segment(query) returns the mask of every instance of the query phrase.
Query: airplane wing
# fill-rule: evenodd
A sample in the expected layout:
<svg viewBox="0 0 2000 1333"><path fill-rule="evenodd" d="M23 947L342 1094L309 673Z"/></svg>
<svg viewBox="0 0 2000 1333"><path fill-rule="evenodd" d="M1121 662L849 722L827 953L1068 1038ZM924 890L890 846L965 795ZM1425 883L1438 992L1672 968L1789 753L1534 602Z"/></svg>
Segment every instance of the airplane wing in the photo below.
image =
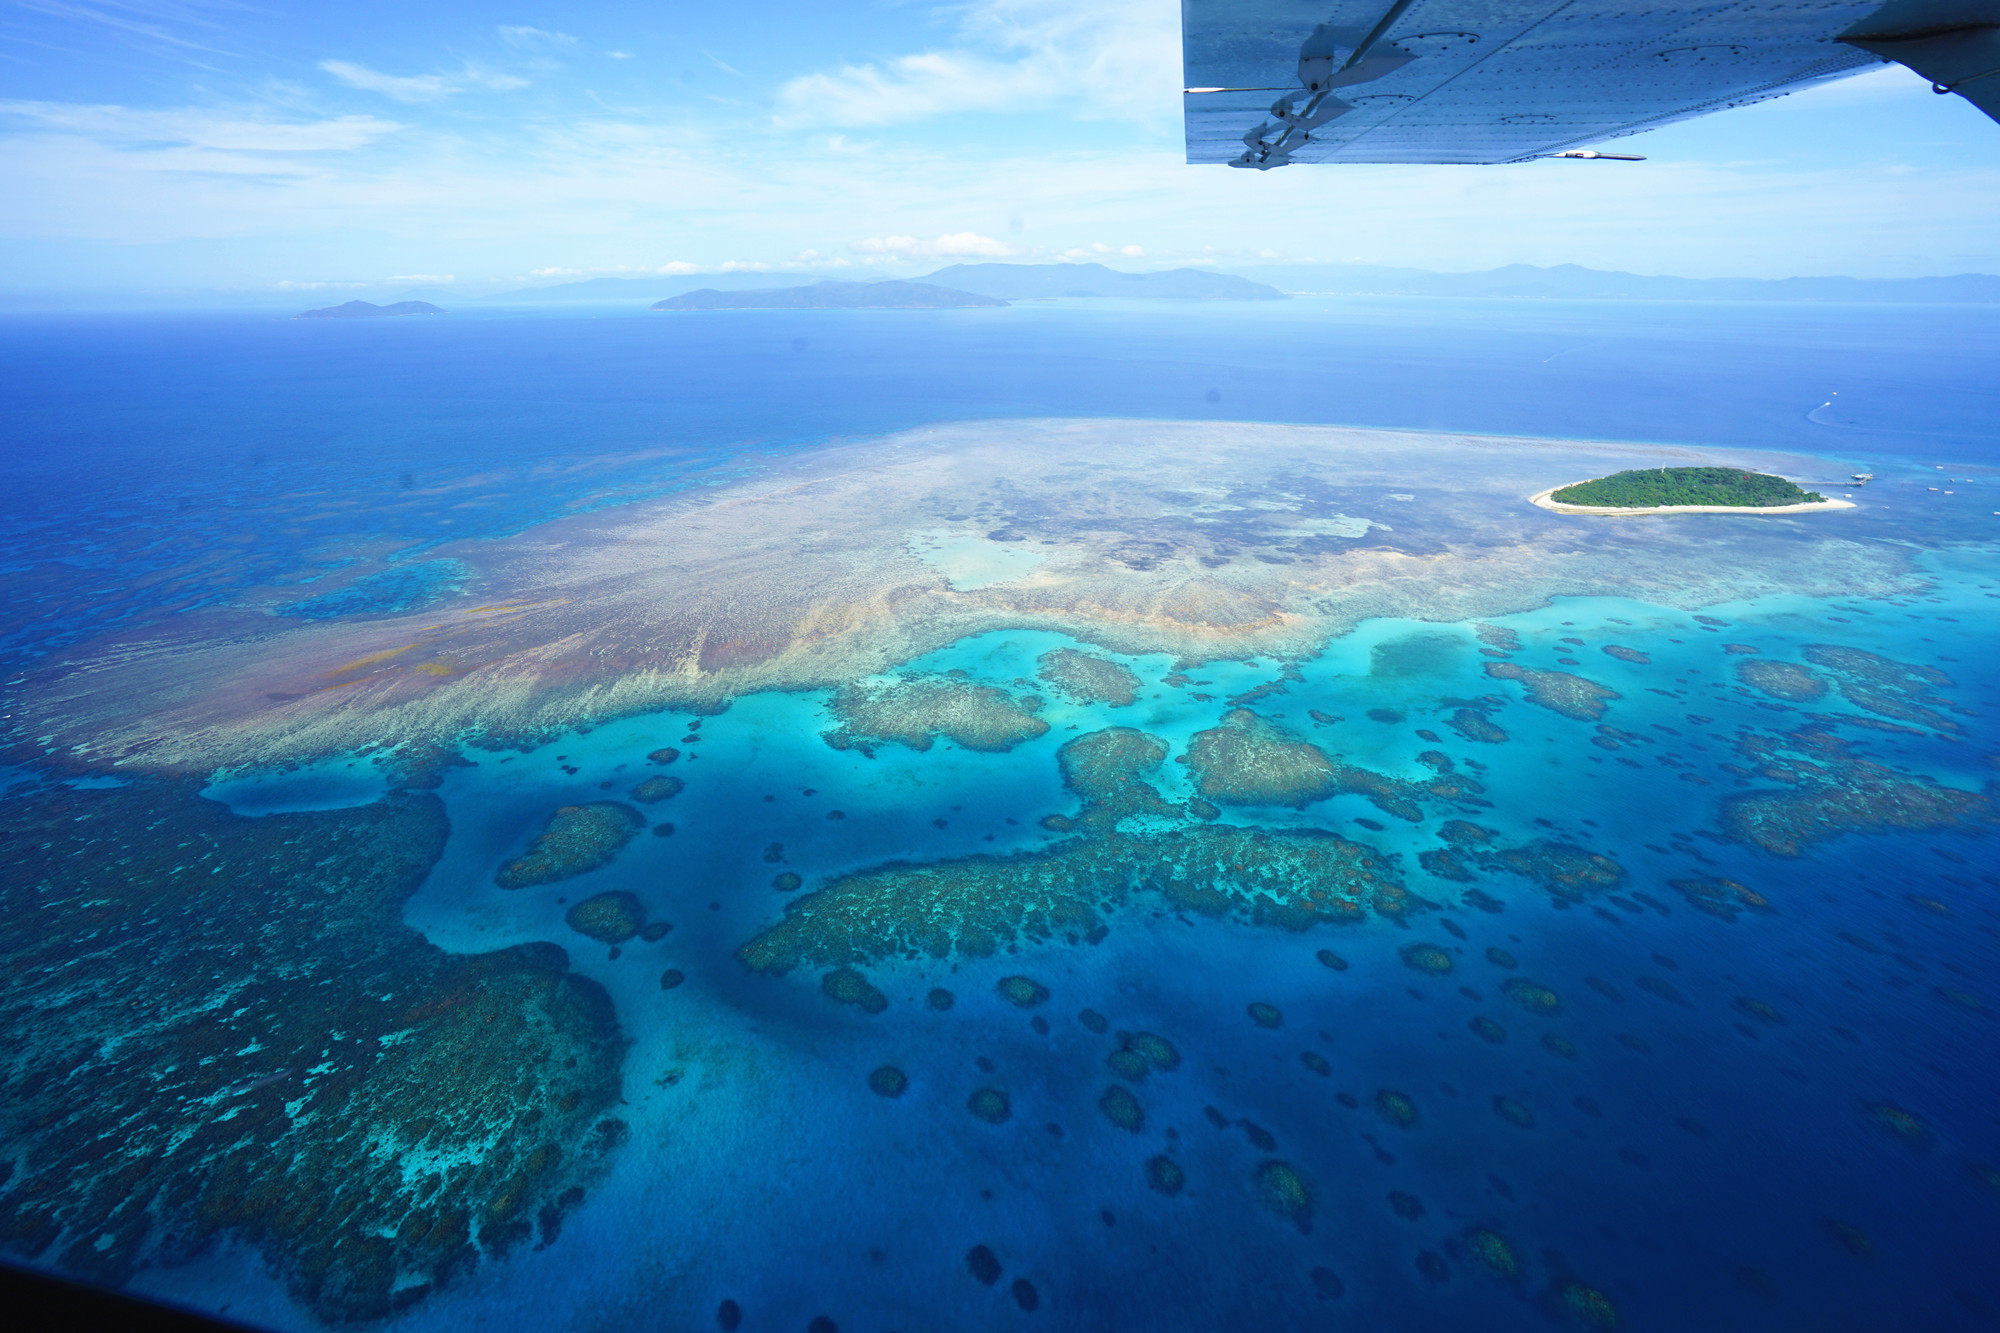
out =
<svg viewBox="0 0 2000 1333"><path fill-rule="evenodd" d="M1938 92L1958 92L2000 120L2000 0L1647 0L1627 5L1611 0L1310 0L1183 0L1186 160L1265 169L1290 163L1504 163L1546 155L1597 156L1581 147L1773 97L1896 59L1932 79Z"/></svg>

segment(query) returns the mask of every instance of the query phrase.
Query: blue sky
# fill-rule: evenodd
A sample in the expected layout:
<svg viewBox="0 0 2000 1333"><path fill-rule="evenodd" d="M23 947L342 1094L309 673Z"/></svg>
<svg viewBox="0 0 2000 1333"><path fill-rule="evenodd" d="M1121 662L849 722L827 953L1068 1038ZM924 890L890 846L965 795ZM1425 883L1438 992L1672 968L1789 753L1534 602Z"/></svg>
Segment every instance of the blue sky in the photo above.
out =
<svg viewBox="0 0 2000 1333"><path fill-rule="evenodd" d="M1899 68L1626 140L1646 164L1547 162L1507 167L1296 167L1260 174L1181 163L1178 7L1172 0L968 0L967 4L501 4L189 0L0 0L0 290L290 290L435 282L466 290L600 274L745 266L903 275L963 259L1099 258L1125 267L1360 261L1440 269L1559 263L1700 276L1846 273L1885 276L2000 270L2000 126Z"/></svg>

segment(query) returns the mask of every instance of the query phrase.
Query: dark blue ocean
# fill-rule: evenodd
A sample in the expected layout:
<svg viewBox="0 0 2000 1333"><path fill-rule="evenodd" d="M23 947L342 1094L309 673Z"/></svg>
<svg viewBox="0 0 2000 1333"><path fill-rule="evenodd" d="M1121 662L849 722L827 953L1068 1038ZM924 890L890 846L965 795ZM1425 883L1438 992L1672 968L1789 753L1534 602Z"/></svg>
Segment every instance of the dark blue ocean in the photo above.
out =
<svg viewBox="0 0 2000 1333"><path fill-rule="evenodd" d="M774 870L818 884L886 862L943 863L1035 849L1050 811L1075 811L1054 754L1074 729L1134 725L1179 747L1217 716L1176 685L1166 656L1119 658L1143 686L1133 707L1052 704L1050 734L1003 752L832 749L824 694L756 694L714 717L636 716L442 774L449 838L401 920L453 957L560 944L623 1042L618 1145L600 1174L504 1255L485 1251L363 1321L413 1329L1335 1329L1938 1330L2000 1327L2000 871L1990 805L2000 779L1999 700L2000 438L2000 308L1303 299L1276 305L1068 302L965 312L720 312L689 319L611 308L345 323L224 314L1 319L0 667L32 675L95 641L273 586L297 591L279 613L320 620L425 608L455 592L430 547L749 475L778 458L942 421L1055 416L1282 422L1777 450L1927 494L1921 471L1953 477L1952 518L1912 545L1930 590L1878 603L1780 595L1688 613L1615 597L1572 598L1492 621L1539 668L1588 643L1588 675L1620 691L1613 733L1513 701L1506 744L1442 744L1482 762L1486 828L1507 845L1563 838L1617 859L1628 877L1608 895L1568 901L1491 869L1498 909L1416 869L1420 837L1354 797L1224 822L1385 838L1437 911L1302 934L1140 905L1100 943L868 968L886 1010L830 1001L815 974L753 975L733 952L785 911ZM1475 627L1375 619L1302 665L1280 700L1289 724L1339 714L1350 761L1416 777L1423 711L1493 691ZM1732 686L1724 639L1786 661L1830 641L1921 668L1948 725L1842 733L1851 748L1746 752L1743 737L1808 724L1836 700L1786 705ZM285 1246L323 1224L230 1203L232 1221L113 1273L136 1289L275 1328L319 1327ZM630 782L668 745L686 787L646 817L675 826L572 882L506 894L492 877L556 808ZM1841 783L1865 811L1885 776L1966 795L1966 817L1930 825L1899 807L1788 855L1717 833L1717 799L1759 785ZM35 958L7 994L8 1077L42 1097L52 1076L29 1057L74 1001L25 879L5 897L7 955ZM304 772L215 774L202 799L226 822L360 808L384 790L376 768L340 755ZM61 1237L22 1190L43 1148L23 1130L0 1190L0 1244L13 1259L84 1274L124 1233ZM1004 686L1065 640L1028 629L974 636L910 666ZM1144 1126L1108 1124L1105 1026L1170 1038L1180 1062L1129 1080ZM673 932L609 951L566 924L565 907L617 889ZM15 716L13 804L103 780L39 769L29 717ZM214 1121L287 1096L298 1062L215 1093ZM1207 664L1198 684L1228 698L1275 679L1275 663ZM322 596L319 579L362 558L385 571ZM1006 1092L1001 1123L967 1114L980 1088ZM1048 994L1023 1008L999 984L1025 974ZM885 1065L907 1080L892 1098L868 1080Z"/></svg>

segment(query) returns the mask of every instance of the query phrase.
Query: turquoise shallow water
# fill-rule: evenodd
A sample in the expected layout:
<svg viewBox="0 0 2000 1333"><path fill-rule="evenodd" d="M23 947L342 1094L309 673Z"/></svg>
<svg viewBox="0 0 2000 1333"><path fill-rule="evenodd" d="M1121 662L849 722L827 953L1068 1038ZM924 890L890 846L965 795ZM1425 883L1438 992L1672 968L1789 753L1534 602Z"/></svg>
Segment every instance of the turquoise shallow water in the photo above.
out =
<svg viewBox="0 0 2000 1333"><path fill-rule="evenodd" d="M1855 756L1967 793L1992 787L1998 567L1979 521L1992 440L1978 313L1945 330L1892 314L1341 307L1315 325L1300 305L1283 327L1380 349L1378 374L1277 375L1279 417L1796 447L1885 474L1869 501L1937 520L1924 594L1868 602L1783 595L1686 612L1622 598L1572 598L1486 622L1519 635L1518 666L1575 672L1612 689L1603 733L1488 675L1475 625L1372 619L1304 662L1210 661L1118 657L1141 681L1131 706L1073 705L1035 679L1037 658L1069 639L1017 629L965 638L894 673L1039 692L1048 732L1003 751L832 748L829 693L753 694L715 716L637 716L441 771L444 849L399 910L406 925L454 958L552 942L607 1000L622 1053L613 1105L630 1134L556 1222L393 1315L408 1329L710 1327L730 1300L748 1329L1086 1328L1604 1328L1566 1283L1603 1293L1624 1329L1989 1328L2000 1302L1989 1256L2000 1233L1994 1061L2000 941L1990 826L1845 833L1788 856L1720 835L1729 796L1788 788L1741 745L1824 717L1876 717L1834 693L1800 705L1739 687L1737 665L1835 643L1942 670L1957 732L1840 727ZM13 525L16 660L121 617L159 617L269 581L310 602L312 571L423 545L452 506L484 532L756 466L757 449L829 447L830 437L958 411L1186 413L1174 393L1235 365L1244 316L1226 312L1198 337L1116 311L1083 315L1053 347L1049 311L971 376L963 329L930 329L935 364L859 324L819 324L740 416L657 367L601 413L510 423L505 377L533 364L529 321L472 330L446 355L364 340L340 353L349 367L408 364L370 389L386 412L445 385L445 404L335 428L314 407L339 381L271 379L254 399L141 386L185 424L174 446L213 460L255 435L328 441L190 483L136 475L117 506L42 477L41 513ZM1056 761L1064 742L1106 726L1136 727L1169 743L1158 789L1176 803L1196 790L1178 756L1240 696L1273 683L1250 707L1352 765L1415 783L1438 750L1483 784L1485 807L1428 806L1415 824L1346 794L1299 808L1225 807L1220 824L1325 830L1381 850L1428 910L1299 932L1198 915L1138 891L1096 944L1032 943L988 959L877 959L862 969L888 1000L878 1015L827 998L818 966L763 976L735 955L806 895L876 866L1027 854L1061 841L1040 820L1078 812ZM555 883L504 891L493 878L565 804L617 800L656 772L686 782L607 866ZM132 1286L276 1327L319 1327L238 1228L137 1271ZM1570 904L1505 869L1449 881L1419 863L1451 817L1471 819L1508 847L1561 839L1615 858L1626 878ZM216 773L201 792L254 827L375 808L386 772L366 754L283 773ZM1100 1110L1119 1030L1166 1036L1183 1062L1130 1085L1145 1122L1130 1133ZM568 909L604 891L629 892L667 934L610 948L567 924ZM208 1120L252 1115L254 1075L298 1106L297 1062L217 1074ZM554 320L543 333L578 377L612 373L601 330ZM1770 903L1724 921L1672 887L1688 878L1736 880ZM1568 347L1560 366L1643 377L1627 397L1522 374ZM1309 1228L1271 1206L1258 1172L1282 1160L1310 1190ZM16 1032L57 1033L67 992L46 981L8 1014ZM1927 499L1904 459L1936 448L1974 482ZM774 332L730 324L715 364L751 365ZM136 998L202 982L120 962ZM1505 743L1467 741L1448 720L1479 700ZM1558 1012L1533 1014L1500 989L1513 976L1554 990ZM69 427L103 450L131 447L115 413ZM1023 1010L995 990L1004 976L1032 976L1051 996ZM1477 1233L1503 1236L1518 1263L1511 1277L1478 1260ZM1009 1095L1006 1123L976 1120L966 1102L982 1086ZM1420 1118L1406 1129L1377 1113L1378 1090L1407 1094ZM1416 971L1399 954L1414 943L1446 951L1449 974ZM200 832L179 814L147 835L169 851ZM1856 406L1828 415L1817 384L1839 372ZM1453 359L1468 370L1454 395L1416 393ZM1185 1172L1177 1196L1147 1186L1156 1155ZM289 327L264 348L266 370L303 355ZM424 577L371 585L391 601L431 595ZM33 940L44 918L9 905L9 937ZM253 955L284 920L235 924ZM109 578L149 561L178 572L160 583ZM869 1090L880 1065L908 1075L897 1099ZM383 994L418 984L388 969L359 979ZM241 327L205 326L193 346L251 338ZM47 386L8 407L45 423ZM67 541L54 574L21 553ZM967 1260L981 1245L1002 1269L989 1285ZM1284 356L1326 370L1295 337ZM26 1215L0 1181L0 1214Z"/></svg>
<svg viewBox="0 0 2000 1333"><path fill-rule="evenodd" d="M1049 705L1049 733L1005 753L832 750L826 695L758 695L707 719L672 770L688 787L645 813L675 834L640 837L608 867L555 885L505 892L491 878L555 804L620 796L693 718L637 718L451 772L443 789L454 837L405 918L434 942L464 953L553 938L611 995L631 1039L625 1088L633 1145L557 1246L482 1272L462 1297L407 1315L408 1324L455 1328L528 1296L567 1319L635 1319L661 1281L674 1311L738 1300L764 1325L1011 1327L1023 1314L1006 1285L1027 1276L1046 1320L1064 1327L1196 1326L1248 1317L1280 1326L1339 1315L1367 1327L1545 1327L1569 1276L1603 1290L1631 1328L1967 1326L1989 1291L1996 1200L1967 1169L2000 1153L1990 1120L1992 1018L1939 997L1943 986L1994 999L1990 858L1965 834L1842 838L1790 859L1711 839L1719 797L1761 783L1726 773L1736 735L1847 713L1836 698L1802 710L1738 687L1725 641L1778 660L1828 640L1946 667L1961 705L1993 693L1992 580L1943 569L1936 597L1893 606L1777 597L1689 613L1613 598L1574 599L1488 622L1519 634L1524 665L1576 652L1581 672L1618 692L1604 721L1658 743L1596 749L1591 725L1550 712L1484 675L1472 626L1369 621L1256 705L1332 753L1394 778L1428 778L1420 750L1476 761L1492 807L1469 815L1510 843L1559 836L1615 857L1629 876L1611 895L1564 907L1518 878L1480 876L1505 910L1482 912L1414 863L1437 836L1345 795L1295 811L1229 810L1230 823L1327 828L1393 853L1436 912L1297 934L1190 917L1142 895L1097 946L1042 946L959 964L919 961L867 968L890 1002L879 1016L828 1002L813 972L749 975L731 954L785 910L773 873L793 870L809 891L871 864L1009 854L1055 840L1036 821L1077 807L1058 779L1054 750L1075 733L1124 724L1184 745L1238 694L1274 678L1274 663L1213 662L1175 690L1165 657L1124 659L1143 683L1130 707ZM1176 1042L1186 1062L1137 1088L1147 1124L1135 1135L1098 1112L1111 1042L1076 1022L1084 1007ZM965 640L906 669L1010 687L1060 635L1006 631ZM1961 789L1991 780L1983 747L1928 735L1860 732L1863 752ZM610 889L630 890L671 933L612 952L564 926L565 906ZM1776 909L1726 922L1696 910L1667 883L1695 875L1742 880ZM1264 1206L1253 1173L1274 1157L1295 1164L1315 1192L1309 1232ZM1467 744L1441 721L1455 701L1499 693L1507 743ZM1523 1271L1504 1280L1467 1257L1466 1236L1481 1227L1507 1237ZM1045 1035L993 988L1017 972L1050 988ZM1528 1014L1497 989L1515 974L1555 989L1561 1011ZM1921 1116L1931 1139L1904 1143L1867 1109L1887 1101ZM1190 1181L1175 1199L1146 1188L1142 1163L1165 1151ZM967 1276L961 1255L978 1243L1002 1257L1007 1278L991 1291ZM980 1085L1008 1092L1013 1119L988 1127L963 1109ZM1396 951L1419 940L1454 952L1449 976L1414 972ZM1378 1088L1407 1092L1422 1118L1406 1131L1371 1109ZM892 1102L868 1091L867 1071L888 1062L908 1073L910 1090ZM1844 1250L1828 1220L1859 1227L1873 1248L1864 1261ZM1306 1277L1317 1266L1340 1276L1337 1305ZM1530 1109L1527 1129L1494 1112L1501 1095ZM1247 1019L1252 1000L1283 1012L1275 1031ZM1183 800L1192 789L1170 761L1162 792ZM1741 995L1770 1004L1782 1023L1746 1017ZM1478 1015L1506 1029L1499 1045L1467 1030ZM1606 642L1644 651L1646 666L1604 655ZM934 985L958 997L948 1014L925 1007ZM1570 1059L1538 1044L1546 1031L1576 1044ZM1392 1190L1420 1200L1421 1217L1398 1215ZM1330 946L1352 965L1334 973L1314 958Z"/></svg>

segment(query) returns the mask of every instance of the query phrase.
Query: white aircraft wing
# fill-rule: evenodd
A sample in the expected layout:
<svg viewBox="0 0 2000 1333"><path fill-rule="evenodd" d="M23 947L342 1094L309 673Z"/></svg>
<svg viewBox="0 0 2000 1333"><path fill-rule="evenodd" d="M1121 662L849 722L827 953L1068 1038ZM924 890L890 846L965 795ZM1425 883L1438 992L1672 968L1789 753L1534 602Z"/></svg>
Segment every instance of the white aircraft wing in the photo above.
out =
<svg viewBox="0 0 2000 1333"><path fill-rule="evenodd" d="M1939 92L1959 92L2000 120L2000 0L1634 0L1183 0L1186 160L1265 169L1290 163L1502 163L1555 154L1596 157L1583 146L1765 99L1896 59L1932 79Z"/></svg>

